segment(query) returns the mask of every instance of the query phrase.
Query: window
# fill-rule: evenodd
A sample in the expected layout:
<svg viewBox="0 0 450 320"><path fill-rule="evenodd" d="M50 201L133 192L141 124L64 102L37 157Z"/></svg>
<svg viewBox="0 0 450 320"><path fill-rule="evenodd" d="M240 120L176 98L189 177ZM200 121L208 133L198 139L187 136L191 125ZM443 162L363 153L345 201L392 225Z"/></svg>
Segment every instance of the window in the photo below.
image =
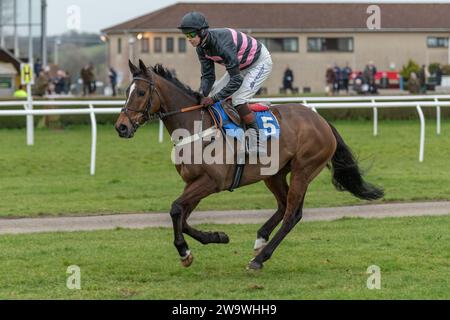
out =
<svg viewBox="0 0 450 320"><path fill-rule="evenodd" d="M186 51L186 39L184 37L180 37L179 39L178 37L178 51L181 53L185 53Z"/></svg>
<svg viewBox="0 0 450 320"><path fill-rule="evenodd" d="M12 83L13 81L11 77L3 76L1 77L0 78L0 89L11 89L12 87Z"/></svg>
<svg viewBox="0 0 450 320"><path fill-rule="evenodd" d="M157 53L161 53L162 51L162 41L161 37L155 37L154 40L154 52Z"/></svg>
<svg viewBox="0 0 450 320"><path fill-rule="evenodd" d="M428 37L427 40L427 46L430 48L448 48L448 38L440 37Z"/></svg>
<svg viewBox="0 0 450 320"><path fill-rule="evenodd" d="M270 52L299 52L298 38L258 38L256 39L265 45Z"/></svg>
<svg viewBox="0 0 450 320"><path fill-rule="evenodd" d="M174 41L173 37L167 37L166 40L166 52L170 53L174 52Z"/></svg>
<svg viewBox="0 0 450 320"><path fill-rule="evenodd" d="M328 51L349 52L353 52L353 38L308 38L307 41L308 52L324 52Z"/></svg>
<svg viewBox="0 0 450 320"><path fill-rule="evenodd" d="M118 38L117 47L117 53L120 54L122 53L122 39L120 38Z"/></svg>
<svg viewBox="0 0 450 320"><path fill-rule="evenodd" d="M141 41L141 52L144 53L149 53L149 38L142 38Z"/></svg>

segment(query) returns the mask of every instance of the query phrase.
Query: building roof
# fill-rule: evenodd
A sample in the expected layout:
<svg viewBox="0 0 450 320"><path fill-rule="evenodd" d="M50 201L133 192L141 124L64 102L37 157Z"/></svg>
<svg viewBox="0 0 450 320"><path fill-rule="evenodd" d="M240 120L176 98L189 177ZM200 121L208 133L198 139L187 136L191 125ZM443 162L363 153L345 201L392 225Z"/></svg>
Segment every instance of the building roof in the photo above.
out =
<svg viewBox="0 0 450 320"><path fill-rule="evenodd" d="M20 67L21 61L19 60L14 56L7 50L2 48L0 48L0 62L3 62L12 64L18 73L20 73Z"/></svg>
<svg viewBox="0 0 450 320"><path fill-rule="evenodd" d="M367 28L367 20L371 13L366 13L370 4L363 3L229 3L178 3L102 30L105 33L114 33L148 31L175 31L183 15L191 11L199 11L206 15L211 27L229 27L242 30L277 32L323 31L343 31L374 32ZM391 4L378 4L381 10L381 31L391 31L414 32L421 31L450 32L450 4Z"/></svg>

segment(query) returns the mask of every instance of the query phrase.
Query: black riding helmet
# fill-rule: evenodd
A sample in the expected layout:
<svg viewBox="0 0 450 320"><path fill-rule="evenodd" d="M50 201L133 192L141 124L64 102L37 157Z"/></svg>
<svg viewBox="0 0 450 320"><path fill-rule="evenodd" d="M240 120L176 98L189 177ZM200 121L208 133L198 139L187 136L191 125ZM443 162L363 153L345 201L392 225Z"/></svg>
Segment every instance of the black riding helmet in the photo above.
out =
<svg viewBox="0 0 450 320"><path fill-rule="evenodd" d="M202 30L210 28L209 27L209 25L206 19L203 14L193 11L195 12L190 12L183 16L180 26L177 28L180 29L183 33L187 33L190 32L197 31L201 38L203 33Z"/></svg>

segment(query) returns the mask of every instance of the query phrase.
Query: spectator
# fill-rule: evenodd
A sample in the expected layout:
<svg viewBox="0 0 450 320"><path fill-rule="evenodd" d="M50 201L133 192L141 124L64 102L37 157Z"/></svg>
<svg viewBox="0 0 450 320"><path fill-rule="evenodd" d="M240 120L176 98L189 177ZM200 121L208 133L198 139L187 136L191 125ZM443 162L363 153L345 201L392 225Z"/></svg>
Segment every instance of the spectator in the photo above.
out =
<svg viewBox="0 0 450 320"><path fill-rule="evenodd" d="M65 94L69 94L71 91L72 80L69 71L65 71L65 85L64 92Z"/></svg>
<svg viewBox="0 0 450 320"><path fill-rule="evenodd" d="M373 61L370 61L370 66L372 74L372 81L370 85L370 92L375 94L378 93L377 87L376 83L375 78L377 71L377 69Z"/></svg>
<svg viewBox="0 0 450 320"><path fill-rule="evenodd" d="M80 76L83 84L83 96L87 96L86 95L91 93L91 88L89 70L89 65L87 65L83 67L80 72Z"/></svg>
<svg viewBox="0 0 450 320"><path fill-rule="evenodd" d="M116 96L117 77L117 72L111 66L109 73L109 77L112 89L112 96Z"/></svg>
<svg viewBox="0 0 450 320"><path fill-rule="evenodd" d="M341 70L337 64L335 62L334 68L333 70L335 75L334 79L333 88L333 93L338 94L339 94L340 86L341 74Z"/></svg>
<svg viewBox="0 0 450 320"><path fill-rule="evenodd" d="M364 83L364 79L363 75L361 71L359 71L355 77L353 81L353 90L354 90L359 94L365 94L366 92L366 86L368 89L368 85Z"/></svg>
<svg viewBox="0 0 450 320"><path fill-rule="evenodd" d="M348 63L346 63L346 65L342 70L342 82L343 88L346 92L348 96L349 93L349 80L352 73L352 69L350 68Z"/></svg>
<svg viewBox="0 0 450 320"><path fill-rule="evenodd" d="M422 93L426 93L427 87L426 89L427 72L425 64L424 66L423 64L419 72L418 79L419 77L420 91Z"/></svg>
<svg viewBox="0 0 450 320"><path fill-rule="evenodd" d="M420 91L420 82L418 78L417 77L416 73L412 72L408 81L408 89L411 94L418 94Z"/></svg>
<svg viewBox="0 0 450 320"><path fill-rule="evenodd" d="M375 66L373 61L369 61L368 65L366 65L366 66L363 73L364 82L368 84L369 86L369 93L377 93L377 88L376 86L375 77L377 70Z"/></svg>
<svg viewBox="0 0 450 320"><path fill-rule="evenodd" d="M34 64L34 70L33 70L36 77L38 77L40 73L40 72L42 69L42 64L40 58L37 58Z"/></svg>
<svg viewBox="0 0 450 320"><path fill-rule="evenodd" d="M90 94L95 94L96 92L96 81L95 76L94 67L92 63L89 63L88 68L88 80L90 84Z"/></svg>
<svg viewBox="0 0 450 320"><path fill-rule="evenodd" d="M288 89L292 91L290 92L293 93L293 86L292 86L294 79L293 71L287 66L284 72L283 79L283 89L286 93Z"/></svg>
<svg viewBox="0 0 450 320"><path fill-rule="evenodd" d="M55 93L55 94L59 94L57 95L64 93L65 87L65 72L61 70L57 70L57 75L53 82L54 83Z"/></svg>
<svg viewBox="0 0 450 320"><path fill-rule="evenodd" d="M43 70L41 70L34 86L33 87L33 95L40 96L40 97L44 96L47 92L49 85L49 80L46 74Z"/></svg>
<svg viewBox="0 0 450 320"><path fill-rule="evenodd" d="M334 71L331 67L330 65L329 65L326 71L326 85L325 89L327 93L329 96L333 95L333 88L335 80L335 75Z"/></svg>
<svg viewBox="0 0 450 320"><path fill-rule="evenodd" d="M436 82L437 86L440 86L442 81L442 69L440 65L440 63L437 67L436 74Z"/></svg>

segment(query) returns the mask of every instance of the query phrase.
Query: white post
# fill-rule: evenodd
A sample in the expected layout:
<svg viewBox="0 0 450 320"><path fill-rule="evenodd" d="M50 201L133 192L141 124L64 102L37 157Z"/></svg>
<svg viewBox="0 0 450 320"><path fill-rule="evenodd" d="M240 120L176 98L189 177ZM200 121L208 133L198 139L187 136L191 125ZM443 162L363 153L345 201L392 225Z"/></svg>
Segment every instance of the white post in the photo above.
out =
<svg viewBox="0 0 450 320"><path fill-rule="evenodd" d="M33 47L32 24L32 4L30 0L28 2L29 7L28 13L29 17L28 21L29 25L28 26L29 38L28 63L31 68L31 73L35 72L34 71L33 56ZM34 145L34 117L30 114L27 118L27 145L31 146ZM33 83L33 79L29 79L32 82L27 84L27 91L28 109L31 110L33 109L31 84Z"/></svg>
<svg viewBox="0 0 450 320"><path fill-rule="evenodd" d="M163 138L164 128L163 122L161 119L159 122L159 143L162 143L163 142Z"/></svg>
<svg viewBox="0 0 450 320"><path fill-rule="evenodd" d="M0 47L5 47L5 39L3 29L3 2L0 2Z"/></svg>
<svg viewBox="0 0 450 320"><path fill-rule="evenodd" d="M41 45L42 65L44 69L47 65L48 63L47 54L47 4L46 0L41 0Z"/></svg>
<svg viewBox="0 0 450 320"><path fill-rule="evenodd" d="M29 146L33 146L34 144L34 116L32 115L27 115L26 117L27 137L27 145ZM33 110L33 102L32 95L31 84L27 84L27 109L29 110Z"/></svg>
<svg viewBox="0 0 450 320"><path fill-rule="evenodd" d="M437 134L440 135L441 131L441 111L440 106L436 106L436 122L437 120L436 127L437 125L436 130ZM435 101L436 103L439 102L437 97L436 99L435 97Z"/></svg>
<svg viewBox="0 0 450 320"><path fill-rule="evenodd" d="M95 111L92 104L90 104L89 107L91 110L90 114L91 124L92 133L91 148L91 157L90 172L91 176L95 175L96 152L97 131L96 120Z"/></svg>
<svg viewBox="0 0 450 320"><path fill-rule="evenodd" d="M425 120L424 115L420 106L421 105L417 105L417 110L419 115L421 127L420 130L420 145L419 158L419 162L423 162L424 158L424 153L425 133Z"/></svg>
<svg viewBox="0 0 450 320"><path fill-rule="evenodd" d="M18 30L17 11L17 2L18 1L14 0L13 5L13 16L14 36L14 56L18 59L20 59L20 54L19 49L20 51L19 45Z"/></svg>
<svg viewBox="0 0 450 320"><path fill-rule="evenodd" d="M28 12L29 18L29 24L28 28L29 36L29 60L28 62L31 66L33 73L34 71L33 60L33 41L32 16L32 1L30 0L28 2L29 8Z"/></svg>
<svg viewBox="0 0 450 320"><path fill-rule="evenodd" d="M373 110L373 118L374 124L373 131L373 135L376 136L378 135L378 112L377 107L374 107ZM372 99L372 103L375 103L375 99Z"/></svg>
<svg viewBox="0 0 450 320"><path fill-rule="evenodd" d="M450 64L450 37L449 35L448 44L448 64Z"/></svg>

